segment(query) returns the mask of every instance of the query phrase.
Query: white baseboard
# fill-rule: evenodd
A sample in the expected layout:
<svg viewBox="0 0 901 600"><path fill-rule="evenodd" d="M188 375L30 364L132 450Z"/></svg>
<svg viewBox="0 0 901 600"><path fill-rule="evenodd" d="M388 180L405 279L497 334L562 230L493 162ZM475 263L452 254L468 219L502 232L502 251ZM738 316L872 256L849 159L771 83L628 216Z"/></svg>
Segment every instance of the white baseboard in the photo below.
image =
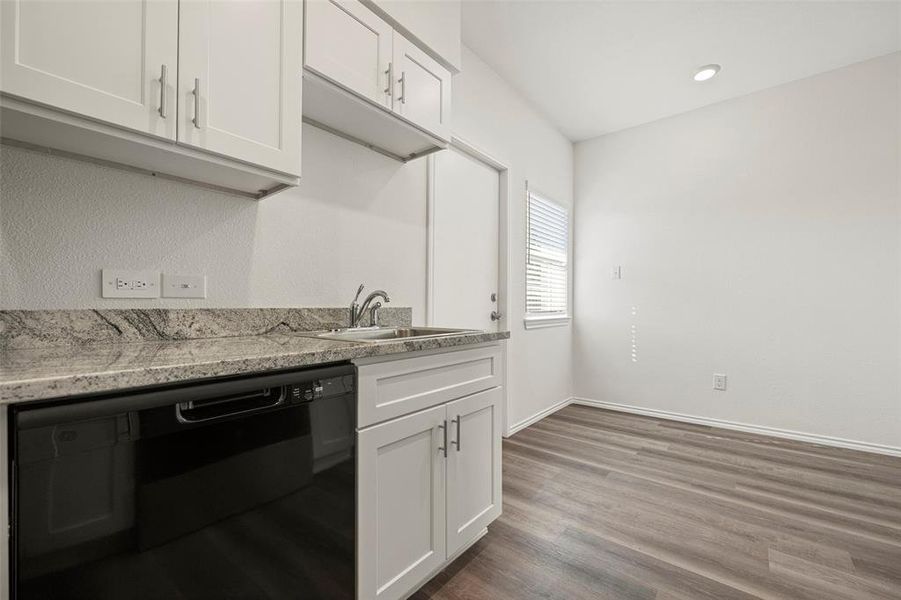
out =
<svg viewBox="0 0 901 600"><path fill-rule="evenodd" d="M549 415L567 406L573 402L574 398L570 397L547 408L542 410L535 414L509 427L503 437L508 437Z"/></svg>
<svg viewBox="0 0 901 600"><path fill-rule="evenodd" d="M614 411L636 414L689 423L712 426L727 429L835 447L893 456L901 457L901 447L883 445L846 439L755 425L746 424L717 419L701 417L665 411L584 398L575 397L570 400L574 404L597 407Z"/></svg>

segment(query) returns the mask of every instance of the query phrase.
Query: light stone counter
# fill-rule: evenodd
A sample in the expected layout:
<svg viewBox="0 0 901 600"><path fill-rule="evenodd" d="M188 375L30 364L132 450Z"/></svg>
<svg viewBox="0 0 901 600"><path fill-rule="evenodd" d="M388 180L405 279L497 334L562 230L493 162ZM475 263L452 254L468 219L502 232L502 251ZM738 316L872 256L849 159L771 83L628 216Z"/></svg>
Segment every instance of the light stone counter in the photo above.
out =
<svg viewBox="0 0 901 600"><path fill-rule="evenodd" d="M202 339L153 339L141 342L78 344L24 348L11 344L0 350L0 404L106 392L215 377L230 376L324 364L360 358L484 343L509 338L509 332L486 333L480 332L426 339L380 342L375 344L317 339L290 332ZM56 334L72 340L73 334L61 327ZM41 334L30 328L31 336L41 340Z"/></svg>

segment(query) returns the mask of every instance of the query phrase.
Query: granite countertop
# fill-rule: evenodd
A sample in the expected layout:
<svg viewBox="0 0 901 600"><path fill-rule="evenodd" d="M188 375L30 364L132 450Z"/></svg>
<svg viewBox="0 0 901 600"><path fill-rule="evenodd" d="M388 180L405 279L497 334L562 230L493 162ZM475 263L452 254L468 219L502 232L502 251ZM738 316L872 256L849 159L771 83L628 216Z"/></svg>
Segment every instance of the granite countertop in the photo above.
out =
<svg viewBox="0 0 901 600"><path fill-rule="evenodd" d="M451 336L373 343L349 342L319 339L295 333L271 333L260 335L198 339L168 340L27 348L7 348L0 350L0 404L5 404L118 390L193 380L315 365L361 358L484 343L509 338L509 332L469 332Z"/></svg>

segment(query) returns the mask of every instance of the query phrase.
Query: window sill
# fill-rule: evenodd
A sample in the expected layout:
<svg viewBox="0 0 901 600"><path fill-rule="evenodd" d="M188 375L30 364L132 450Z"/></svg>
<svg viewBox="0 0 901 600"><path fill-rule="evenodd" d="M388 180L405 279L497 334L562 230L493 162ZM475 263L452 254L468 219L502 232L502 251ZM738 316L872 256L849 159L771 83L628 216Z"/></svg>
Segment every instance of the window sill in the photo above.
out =
<svg viewBox="0 0 901 600"><path fill-rule="evenodd" d="M524 323L525 329L535 329L540 328L566 326L570 324L572 317L568 315L554 315L552 316L526 316L524 319Z"/></svg>

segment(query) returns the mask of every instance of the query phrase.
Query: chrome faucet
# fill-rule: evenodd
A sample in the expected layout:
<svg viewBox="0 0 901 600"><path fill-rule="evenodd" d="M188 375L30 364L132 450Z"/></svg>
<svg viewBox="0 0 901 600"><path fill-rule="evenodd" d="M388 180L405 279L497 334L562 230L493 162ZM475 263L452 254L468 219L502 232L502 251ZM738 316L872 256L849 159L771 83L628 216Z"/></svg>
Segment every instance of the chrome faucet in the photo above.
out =
<svg viewBox="0 0 901 600"><path fill-rule="evenodd" d="M375 327L379 327L379 310L382 306L382 302L375 302L370 309L370 326Z"/></svg>
<svg viewBox="0 0 901 600"><path fill-rule="evenodd" d="M357 302L364 288L364 284L361 284L350 306L349 314L350 312L349 327L354 328L359 327L361 319L366 312L370 310L370 326L378 326L378 313L382 305L379 301L374 305L371 303L377 298L382 298L386 303L390 303L390 299L385 291L381 290L374 291L367 296L361 305Z"/></svg>

